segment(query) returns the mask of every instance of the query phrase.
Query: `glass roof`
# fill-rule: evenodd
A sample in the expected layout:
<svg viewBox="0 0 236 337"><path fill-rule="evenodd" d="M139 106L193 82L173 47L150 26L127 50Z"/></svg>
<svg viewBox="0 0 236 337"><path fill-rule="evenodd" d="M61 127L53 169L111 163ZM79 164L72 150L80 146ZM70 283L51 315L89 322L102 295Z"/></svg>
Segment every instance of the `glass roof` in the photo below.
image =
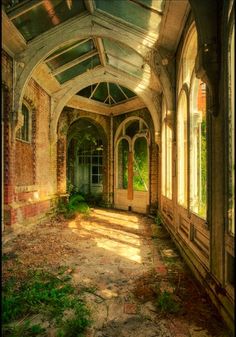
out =
<svg viewBox="0 0 236 337"><path fill-rule="evenodd" d="M131 24L143 30L148 32L152 32L158 34L159 30L159 26L161 21L161 13L164 1L162 0L129 0L115 1L99 0L95 0L96 8L110 15L117 17L121 19L126 23Z"/></svg>
<svg viewBox="0 0 236 337"><path fill-rule="evenodd" d="M62 84L67 81L68 81L77 76L80 75L89 69L92 69L97 66L100 65L100 60L98 56L94 56L66 70L55 76L58 81Z"/></svg>
<svg viewBox="0 0 236 337"><path fill-rule="evenodd" d="M58 54L60 54L59 56L55 57L51 60L52 55L47 59L51 59L48 62L46 62L49 67L53 70L83 55L94 50L96 50L92 39L89 40L81 43L72 44L72 47L68 45L69 50L65 50L65 46L63 51L61 47L62 51L58 50L57 53L54 53L54 56Z"/></svg>
<svg viewBox="0 0 236 337"><path fill-rule="evenodd" d="M125 23L129 29L128 25L148 33L158 34L159 25L161 20L165 0L92 0L89 7L87 0L5 0L4 7L9 18L28 42L44 32L58 25L63 22L87 11L91 13L90 7L94 4L95 10L101 14L112 17L115 26L118 21ZM109 66L132 76L143 78L146 72L150 74L150 67L144 61L140 54L128 46L115 40L103 37L104 36L94 37L88 36L86 39L68 42L49 55L44 61L49 69L48 73L52 76L62 85L66 82L82 74L88 70L100 66L104 66L105 70ZM79 94L106 104L112 105L126 100L135 96L135 94L125 88L113 83L101 82L96 85L90 86L82 90ZM78 30L78 39L80 34Z"/></svg>
<svg viewBox="0 0 236 337"><path fill-rule="evenodd" d="M143 73L142 66L143 68L143 58L131 48L119 42L105 38L103 38L103 41L104 49L107 55L108 64L112 65L114 67L131 74L136 76L141 77Z"/></svg>
<svg viewBox="0 0 236 337"><path fill-rule="evenodd" d="M9 5L6 11L8 15L13 17L12 21L17 28L27 41L31 40L40 34L81 13L85 11L86 9L83 1L73 0L69 1L61 0L54 0L42 1L38 0L36 1L31 1L19 3L17 6L10 7ZM22 13L18 15L18 13L14 19L14 10L21 8L22 5ZM23 11L23 6L26 6L26 4L31 4L27 11Z"/></svg>
<svg viewBox="0 0 236 337"><path fill-rule="evenodd" d="M119 103L124 102L131 98L136 97L136 94L127 88L124 87L119 85L119 84L107 82L99 82L101 83L94 84L85 88L81 90L77 93L78 96L82 96L90 99L104 103L108 105L113 105Z"/></svg>

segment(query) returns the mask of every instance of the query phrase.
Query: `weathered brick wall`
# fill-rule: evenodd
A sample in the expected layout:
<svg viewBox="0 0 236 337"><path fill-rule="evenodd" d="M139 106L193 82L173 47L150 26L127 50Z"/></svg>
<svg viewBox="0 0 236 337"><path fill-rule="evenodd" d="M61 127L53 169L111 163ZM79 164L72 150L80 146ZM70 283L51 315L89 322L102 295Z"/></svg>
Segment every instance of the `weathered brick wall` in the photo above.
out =
<svg viewBox="0 0 236 337"><path fill-rule="evenodd" d="M46 197L55 193L56 192L55 179L55 172L52 171L51 166L51 162L52 156L51 156L50 133L49 126L51 110L51 99L49 95L31 78L25 92L25 97L30 100L35 109L35 125L32 130L32 136L34 140L32 147L34 147L33 151L35 151L33 163L35 172L35 179L34 183L40 186L39 192L41 197Z"/></svg>
<svg viewBox="0 0 236 337"><path fill-rule="evenodd" d="M6 225L11 223L15 221L16 214L8 205L14 201L14 144L12 144L12 134L11 130L12 118L12 106L13 98L12 100L13 77L13 61L11 57L2 49L2 55L1 59L2 63L2 99L3 99L1 112L4 125L4 151L3 164L4 194L4 204L3 208L4 212L4 224Z"/></svg>
<svg viewBox="0 0 236 337"><path fill-rule="evenodd" d="M15 157L15 182L16 186L18 186L33 185L34 181L34 167L33 163L34 157L32 144L30 143L26 143L19 140L16 140L15 153L17 154Z"/></svg>
<svg viewBox="0 0 236 337"><path fill-rule="evenodd" d="M2 51L2 65L1 63L2 69L2 82L10 89L8 90L12 90L13 84L13 61L11 57L3 50Z"/></svg>

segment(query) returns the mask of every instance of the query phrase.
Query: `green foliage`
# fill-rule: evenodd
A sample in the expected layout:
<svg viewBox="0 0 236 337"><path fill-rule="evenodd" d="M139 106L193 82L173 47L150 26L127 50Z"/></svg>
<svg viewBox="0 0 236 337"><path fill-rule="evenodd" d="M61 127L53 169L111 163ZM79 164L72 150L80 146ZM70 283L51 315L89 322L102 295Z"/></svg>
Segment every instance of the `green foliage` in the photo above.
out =
<svg viewBox="0 0 236 337"><path fill-rule="evenodd" d="M28 320L20 324L19 324L11 326L6 326L8 327L3 328L5 337L23 337L21 336L28 337L32 337L36 336L41 337L46 337L45 331L46 332L44 328L42 328L39 324L35 325L30 325L30 321Z"/></svg>
<svg viewBox="0 0 236 337"><path fill-rule="evenodd" d="M57 336L58 337L84 337L83 333L87 326L91 323L89 319L87 314L86 316L85 308L78 305L75 309L75 316L66 320L62 322L62 326L59 330ZM81 312L83 312L83 315L81 315Z"/></svg>
<svg viewBox="0 0 236 337"><path fill-rule="evenodd" d="M157 299L156 305L160 310L161 312L166 313L177 313L180 309L180 307L178 303L173 299L173 295L167 291L162 291L164 292L161 292Z"/></svg>
<svg viewBox="0 0 236 337"><path fill-rule="evenodd" d="M155 218L155 223L159 226L161 226L163 224L162 219L159 213L157 211L157 214Z"/></svg>
<svg viewBox="0 0 236 337"><path fill-rule="evenodd" d="M51 319L61 331L65 330L67 334L61 336L77 336L74 330L74 335L69 333L69 327L76 326L78 332L82 333L86 327L90 323L88 310L83 302L76 293L76 289L70 284L67 275L61 275L62 271L60 269L60 276L38 270L29 272L26 280L22 281L18 281L14 279L9 280L3 287L2 306L2 316L4 336L15 337L44 336L44 329L39 325L30 325L30 322L26 321L22 324L12 324L13 321L22 319L27 315L41 314L47 319ZM73 310L77 323L68 321L63 322L63 316L64 312L69 309Z"/></svg>
<svg viewBox="0 0 236 337"><path fill-rule="evenodd" d="M80 194L74 194L76 195L72 195L69 199L69 202L64 202L61 200L59 200L57 208L57 212L58 214L62 214L66 219L70 219L74 217L75 217L76 213L78 213L89 214L90 210L89 206L88 205L85 201L83 196Z"/></svg>
<svg viewBox="0 0 236 337"><path fill-rule="evenodd" d="M3 262L9 260L17 258L17 256L14 252L10 252L8 253L4 253L2 256L2 260Z"/></svg>
<svg viewBox="0 0 236 337"><path fill-rule="evenodd" d="M147 143L145 138L139 138L135 141L134 162L134 167L133 186L134 190L139 191L147 191L148 189L148 160Z"/></svg>

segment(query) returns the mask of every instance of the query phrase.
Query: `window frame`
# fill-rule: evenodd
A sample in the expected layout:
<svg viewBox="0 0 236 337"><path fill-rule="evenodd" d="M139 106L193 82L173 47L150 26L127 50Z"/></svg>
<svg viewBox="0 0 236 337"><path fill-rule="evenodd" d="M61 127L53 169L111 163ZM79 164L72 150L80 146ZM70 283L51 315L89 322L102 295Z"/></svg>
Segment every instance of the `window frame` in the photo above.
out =
<svg viewBox="0 0 236 337"><path fill-rule="evenodd" d="M22 126L17 130L16 135L16 140L19 141L29 144L32 142L32 109L30 105L24 100L22 104L22 109L23 111L23 106L25 106L28 112L28 119L27 123L28 125L27 127L28 139L26 139L22 138L22 130L24 129L25 123L25 119L24 117L24 122ZM22 112L21 112L22 114L24 113ZM20 133L20 137L19 135Z"/></svg>
<svg viewBox="0 0 236 337"><path fill-rule="evenodd" d="M170 200L174 199L173 198L173 171L172 167L173 161L173 130L168 123L167 108L166 102L163 96L162 101L162 115L161 144L162 149L161 153L162 157L161 158L162 162L161 169L161 175L162 179L161 184L161 191L162 195ZM168 128L171 132L171 140L169 143L168 134ZM170 161L170 167L168 169L168 162ZM170 160L169 159L169 154L170 156Z"/></svg>

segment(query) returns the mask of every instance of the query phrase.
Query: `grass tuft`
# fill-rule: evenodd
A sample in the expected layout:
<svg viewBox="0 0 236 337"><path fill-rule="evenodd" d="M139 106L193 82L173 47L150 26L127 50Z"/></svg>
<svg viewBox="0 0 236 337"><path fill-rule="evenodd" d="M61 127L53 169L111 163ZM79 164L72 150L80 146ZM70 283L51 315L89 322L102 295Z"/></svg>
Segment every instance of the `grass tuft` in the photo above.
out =
<svg viewBox="0 0 236 337"><path fill-rule="evenodd" d="M2 308L2 313L3 331L5 337L36 336L44 336L44 329L39 325L32 325L24 319L37 314L43 315L44 319L53 323L57 329L63 333L66 331L66 335L61 336L76 336L74 329L75 325L81 336L86 327L90 324L90 317L89 312L84 303L78 296L77 290L69 282L68 278L61 276L61 269L57 275L47 272L35 270L29 272L25 281L19 281L15 279L11 279L3 285ZM63 319L64 313L71 309L75 316L65 321ZM69 334L70 328L74 334ZM20 321L25 323L18 323ZM74 322L75 318L77 323Z"/></svg>

